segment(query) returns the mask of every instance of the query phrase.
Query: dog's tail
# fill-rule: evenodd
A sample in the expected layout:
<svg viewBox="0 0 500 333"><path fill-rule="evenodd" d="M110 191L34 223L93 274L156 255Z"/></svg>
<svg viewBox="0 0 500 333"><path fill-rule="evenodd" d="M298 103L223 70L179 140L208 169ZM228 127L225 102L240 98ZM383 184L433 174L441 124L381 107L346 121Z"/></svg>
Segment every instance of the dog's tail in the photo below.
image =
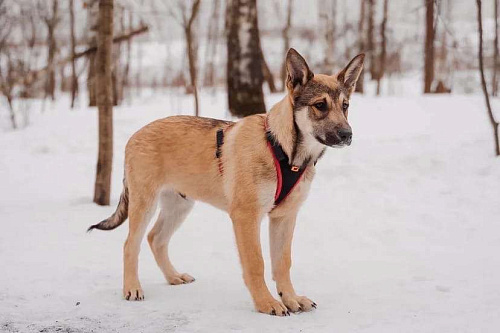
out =
<svg viewBox="0 0 500 333"><path fill-rule="evenodd" d="M116 228L122 224L128 217L128 213L129 197L128 187L125 178L123 182L124 187L117 207L115 212L108 218L104 220L97 224L91 226L86 230L89 232L94 229L105 230L112 230Z"/></svg>

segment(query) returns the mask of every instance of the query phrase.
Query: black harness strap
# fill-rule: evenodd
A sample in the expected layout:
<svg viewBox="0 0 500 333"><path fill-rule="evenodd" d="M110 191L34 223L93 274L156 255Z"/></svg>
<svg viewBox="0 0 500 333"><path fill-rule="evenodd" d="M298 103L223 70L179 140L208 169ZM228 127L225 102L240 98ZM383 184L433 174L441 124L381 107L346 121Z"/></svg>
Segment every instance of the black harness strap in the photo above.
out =
<svg viewBox="0 0 500 333"><path fill-rule="evenodd" d="M219 129L216 134L216 150L215 157L217 158L218 162L219 173L222 175L223 171L223 168L221 158L222 153L221 148L224 142L224 134L223 129Z"/></svg>
<svg viewBox="0 0 500 333"><path fill-rule="evenodd" d="M300 181L307 167L308 161L307 161L300 167L289 164L289 160L287 155L284 151L282 147L268 129L266 132L267 144L272 154L277 174L277 186L274 205L277 206L290 194L293 189ZM220 175L223 175L223 167L221 158L222 154L222 150L221 149L224 142L224 134L223 129L219 129L216 134L216 149L215 156L218 161L218 166Z"/></svg>
<svg viewBox="0 0 500 333"><path fill-rule="evenodd" d="M278 183L277 190L275 196L275 206L279 205L291 192L293 189L299 182L303 174L307 167L307 163L305 163L300 167L290 165L288 157L281 146L273 136L270 131L266 131L266 135L273 157L277 171Z"/></svg>
<svg viewBox="0 0 500 333"><path fill-rule="evenodd" d="M223 144L224 138L224 136L223 129L219 129L216 134L216 158L220 158L221 156L221 148Z"/></svg>

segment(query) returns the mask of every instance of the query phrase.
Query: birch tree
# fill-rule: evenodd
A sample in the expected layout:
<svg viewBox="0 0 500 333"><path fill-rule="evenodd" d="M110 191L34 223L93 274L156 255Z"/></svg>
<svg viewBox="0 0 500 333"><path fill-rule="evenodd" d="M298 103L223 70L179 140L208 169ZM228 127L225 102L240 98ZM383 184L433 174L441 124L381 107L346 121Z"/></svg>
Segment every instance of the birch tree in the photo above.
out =
<svg viewBox="0 0 500 333"><path fill-rule="evenodd" d="M256 0L228 0L226 11L227 51L227 74L228 96L228 104L230 112L236 116L241 117L266 112L262 87L263 82L262 61L262 55L258 25Z"/></svg>

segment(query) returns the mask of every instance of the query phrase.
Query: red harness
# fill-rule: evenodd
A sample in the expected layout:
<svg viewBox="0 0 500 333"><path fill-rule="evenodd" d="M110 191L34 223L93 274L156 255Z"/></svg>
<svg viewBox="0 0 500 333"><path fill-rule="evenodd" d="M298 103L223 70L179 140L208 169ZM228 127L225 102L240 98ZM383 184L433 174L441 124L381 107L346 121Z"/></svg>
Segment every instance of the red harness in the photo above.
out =
<svg viewBox="0 0 500 333"><path fill-rule="evenodd" d="M276 170L277 176L277 186L274 205L277 206L288 197L288 196L299 183L307 167L306 163L300 167L289 164L289 159L281 146L269 130L266 133L267 145L271 152Z"/></svg>

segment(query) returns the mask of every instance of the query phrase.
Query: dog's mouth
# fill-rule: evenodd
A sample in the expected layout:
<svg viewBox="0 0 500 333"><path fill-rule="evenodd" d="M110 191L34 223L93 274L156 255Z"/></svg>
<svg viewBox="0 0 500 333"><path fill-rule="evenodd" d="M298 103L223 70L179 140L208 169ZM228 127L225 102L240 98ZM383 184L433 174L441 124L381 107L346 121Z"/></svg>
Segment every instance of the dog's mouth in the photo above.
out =
<svg viewBox="0 0 500 333"><path fill-rule="evenodd" d="M351 139L344 141L340 140L340 138L336 137L331 137L327 139L329 140L325 140L318 136L315 136L316 140L322 144L332 148L342 148L348 146L350 146L352 142L352 139Z"/></svg>

